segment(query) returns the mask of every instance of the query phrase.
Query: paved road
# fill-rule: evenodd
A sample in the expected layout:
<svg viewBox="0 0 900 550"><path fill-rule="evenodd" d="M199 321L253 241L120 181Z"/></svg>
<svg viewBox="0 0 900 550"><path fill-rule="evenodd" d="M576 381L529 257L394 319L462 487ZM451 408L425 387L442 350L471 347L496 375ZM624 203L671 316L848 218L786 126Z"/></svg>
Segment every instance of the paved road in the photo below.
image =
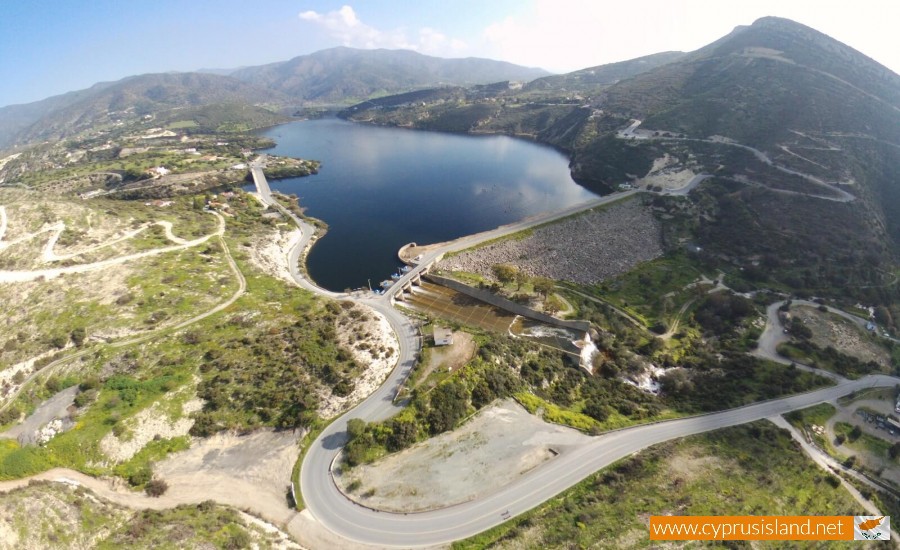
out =
<svg viewBox="0 0 900 550"><path fill-rule="evenodd" d="M813 392L708 415L631 428L598 437L588 445L561 456L530 472L499 491L479 500L432 512L404 515L369 510L346 500L335 488L327 470L308 471L311 462L304 463L302 472L309 481L304 486L304 494L310 510L329 529L351 540L388 546L414 547L445 543L470 536L506 521L504 514L517 515L549 499L595 472L622 458L649 446L672 439L762 419L837 398L852 391L874 386L893 386L898 380L887 376L875 376L855 381L845 381L836 386ZM338 444L342 441L336 439L331 443Z"/></svg>
<svg viewBox="0 0 900 550"><path fill-rule="evenodd" d="M403 514L383 512L363 507L345 498L337 489L332 478L331 467L346 439L346 421L352 418L362 418L368 421L385 419L400 410L392 401L399 385L412 367L420 345L410 321L391 307L388 293L384 296L365 298L348 298L369 305L385 315L398 335L400 342L400 361L386 383L360 405L334 422L312 443L301 467L300 482L306 507L318 521L335 533L351 541L394 547L420 547L446 543L468 537L502 523L510 517L529 510L614 462L646 447L672 439L762 419L835 399L852 391L875 386L893 386L898 380L892 377L879 375L851 381L836 376L834 386L816 391L712 414L635 427L603 435L583 447L561 456L533 470L499 491L478 500L430 512ZM569 215L584 209L632 194L635 190L567 209L561 212L521 222L451 242L429 253L420 264L398 281L393 288L398 288L443 254L470 247L478 243ZM322 294L337 295L322 290L298 274L296 263L311 238L311 228L292 214L288 214L305 233L291 253L291 270L300 285ZM269 202L271 197L261 169L253 169L262 200ZM769 339L777 341L777 335Z"/></svg>
<svg viewBox="0 0 900 550"><path fill-rule="evenodd" d="M73 402L75 397L78 392L78 386L76 385L59 392L45 401L29 416L20 424L14 426L5 432L0 434L0 438L9 439L16 439L23 434L28 434L30 441L32 434L56 418L64 418L67 414L67 409Z"/></svg>

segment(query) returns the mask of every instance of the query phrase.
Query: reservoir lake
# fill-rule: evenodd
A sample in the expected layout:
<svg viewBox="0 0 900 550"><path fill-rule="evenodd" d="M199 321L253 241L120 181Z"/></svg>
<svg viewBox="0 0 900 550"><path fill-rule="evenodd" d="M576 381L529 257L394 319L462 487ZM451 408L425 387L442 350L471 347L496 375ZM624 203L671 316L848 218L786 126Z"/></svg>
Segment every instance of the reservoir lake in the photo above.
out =
<svg viewBox="0 0 900 550"><path fill-rule="evenodd" d="M408 242L423 244L446 241L589 200L596 195L571 180L567 157L552 148L504 136L470 136L363 125L332 118L285 124L260 132L278 143L266 153L321 161L319 175L270 181L271 188L286 194L296 194L306 214L328 223L328 233L313 246L307 258L307 272L317 284L332 291L364 287L370 279L373 289L401 265L395 253Z"/></svg>

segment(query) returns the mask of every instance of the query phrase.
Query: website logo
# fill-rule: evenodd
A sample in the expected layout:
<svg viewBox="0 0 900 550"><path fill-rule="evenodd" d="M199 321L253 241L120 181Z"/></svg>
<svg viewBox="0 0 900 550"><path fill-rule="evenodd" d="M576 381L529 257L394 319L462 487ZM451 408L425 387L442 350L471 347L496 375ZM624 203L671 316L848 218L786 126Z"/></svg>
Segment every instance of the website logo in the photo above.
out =
<svg viewBox="0 0 900 550"><path fill-rule="evenodd" d="M890 516L854 516L854 540L890 540Z"/></svg>

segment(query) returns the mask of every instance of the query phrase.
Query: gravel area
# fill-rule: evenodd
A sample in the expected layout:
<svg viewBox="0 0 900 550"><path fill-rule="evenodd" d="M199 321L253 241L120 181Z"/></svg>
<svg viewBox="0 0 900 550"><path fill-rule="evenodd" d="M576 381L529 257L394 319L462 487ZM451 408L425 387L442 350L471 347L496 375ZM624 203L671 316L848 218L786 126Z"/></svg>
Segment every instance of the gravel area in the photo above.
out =
<svg viewBox="0 0 900 550"><path fill-rule="evenodd" d="M494 492L544 462L586 443L590 438L573 429L545 422L530 414L513 400L507 398L483 410L459 428L422 442L406 450L388 456L372 464L359 466L344 472L337 468L335 481L350 498L368 506L383 510L410 512L441 508L468 501ZM361 486L350 492L347 486L358 480Z"/></svg>
<svg viewBox="0 0 900 550"><path fill-rule="evenodd" d="M864 362L873 361L885 368L890 368L890 355L888 351L866 337L865 331L848 320L836 317L807 306L796 306L791 308L791 313L813 331L811 342L823 348L831 346L841 352L859 359Z"/></svg>
<svg viewBox="0 0 900 550"><path fill-rule="evenodd" d="M659 257L663 254L660 223L640 200L632 199L614 204L606 208L535 229L531 235L521 240L511 239L462 253L441 261L438 268L445 270L470 272L493 278L491 267L497 264L513 264L529 276L541 276L584 284L592 284L625 273L639 263Z"/></svg>

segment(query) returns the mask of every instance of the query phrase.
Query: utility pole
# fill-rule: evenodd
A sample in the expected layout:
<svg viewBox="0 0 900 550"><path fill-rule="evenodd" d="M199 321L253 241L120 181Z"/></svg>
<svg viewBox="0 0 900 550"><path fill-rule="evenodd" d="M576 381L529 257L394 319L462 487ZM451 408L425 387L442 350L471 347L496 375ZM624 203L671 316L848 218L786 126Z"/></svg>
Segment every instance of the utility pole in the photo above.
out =
<svg viewBox="0 0 900 550"><path fill-rule="evenodd" d="M371 284L371 280L369 279L367 279L369 291L371 292L372 291Z"/></svg>

